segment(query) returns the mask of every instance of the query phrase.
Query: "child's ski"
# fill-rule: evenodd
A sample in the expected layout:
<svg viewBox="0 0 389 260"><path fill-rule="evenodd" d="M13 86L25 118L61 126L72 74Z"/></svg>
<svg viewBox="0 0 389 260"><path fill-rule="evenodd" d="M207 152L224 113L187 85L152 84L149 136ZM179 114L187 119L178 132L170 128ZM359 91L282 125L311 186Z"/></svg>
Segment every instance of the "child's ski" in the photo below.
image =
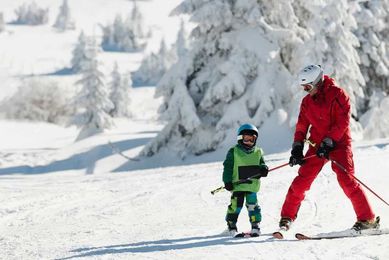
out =
<svg viewBox="0 0 389 260"><path fill-rule="evenodd" d="M256 237L260 236L260 235L256 233L246 232L242 232L237 234L233 237L238 238L245 238Z"/></svg>

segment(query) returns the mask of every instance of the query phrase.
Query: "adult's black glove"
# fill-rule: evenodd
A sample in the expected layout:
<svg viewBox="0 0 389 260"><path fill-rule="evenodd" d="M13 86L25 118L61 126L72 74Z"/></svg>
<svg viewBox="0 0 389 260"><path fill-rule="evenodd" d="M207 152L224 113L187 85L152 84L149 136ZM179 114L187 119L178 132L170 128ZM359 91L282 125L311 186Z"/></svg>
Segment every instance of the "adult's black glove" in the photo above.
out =
<svg viewBox="0 0 389 260"><path fill-rule="evenodd" d="M289 160L289 165L292 167L296 165L302 165L304 162L303 157L304 159L303 152L303 143L301 142L294 142L292 146L291 156Z"/></svg>
<svg viewBox="0 0 389 260"><path fill-rule="evenodd" d="M332 139L327 137L328 138L324 138L319 147L317 151L316 150L316 155L321 158L325 157L323 158L329 159L329 153L335 148L335 144Z"/></svg>
<svg viewBox="0 0 389 260"><path fill-rule="evenodd" d="M225 184L224 188L229 191L232 191L233 190L233 186L232 182L229 182L225 183Z"/></svg>
<svg viewBox="0 0 389 260"><path fill-rule="evenodd" d="M260 170L259 171L260 177L267 177L269 171L268 166L263 164L263 165L260 166Z"/></svg>

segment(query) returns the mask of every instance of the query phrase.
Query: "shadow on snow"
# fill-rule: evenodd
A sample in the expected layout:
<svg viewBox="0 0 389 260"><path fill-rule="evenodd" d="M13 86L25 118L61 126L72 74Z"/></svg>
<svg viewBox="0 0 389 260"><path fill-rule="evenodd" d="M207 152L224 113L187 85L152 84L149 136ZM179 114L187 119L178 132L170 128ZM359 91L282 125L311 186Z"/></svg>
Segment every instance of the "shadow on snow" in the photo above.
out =
<svg viewBox="0 0 389 260"><path fill-rule="evenodd" d="M19 174L37 174L48 173L58 171L75 170L86 169L87 173L92 173L94 168L95 162L106 157L113 155L114 153L108 143L103 145L99 145L87 151L80 153L75 154L68 158L62 160L54 161L46 165L40 166L29 166L27 165L10 167L4 168L0 168L0 175ZM134 139L117 142L112 143L121 150L126 150L135 148L142 145L150 140L150 138L141 138L137 139Z"/></svg>
<svg viewBox="0 0 389 260"><path fill-rule="evenodd" d="M153 241L148 241L129 244L123 244L106 246L85 248L81 248L70 251L77 254L63 258L58 258L55 260L62 260L85 257L96 256L100 256L110 254L137 253L147 253L160 252L172 250L182 250L187 249L221 245L236 245L252 243L258 243L273 242L275 240L269 236L269 238L262 240L246 238L238 239L220 235L189 237L177 239L168 239Z"/></svg>
<svg viewBox="0 0 389 260"><path fill-rule="evenodd" d="M64 68L57 70L57 71L45 73L30 74L22 76L22 78L31 78L45 76L62 76L77 75L77 71L76 73L72 68Z"/></svg>

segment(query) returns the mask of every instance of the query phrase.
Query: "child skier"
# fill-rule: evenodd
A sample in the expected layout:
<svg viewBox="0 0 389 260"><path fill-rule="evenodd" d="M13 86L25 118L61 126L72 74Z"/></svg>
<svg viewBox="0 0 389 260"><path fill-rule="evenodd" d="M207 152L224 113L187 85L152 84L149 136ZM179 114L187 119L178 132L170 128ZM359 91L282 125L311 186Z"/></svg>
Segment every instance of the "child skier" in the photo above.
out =
<svg viewBox="0 0 389 260"><path fill-rule="evenodd" d="M260 236L260 231L259 224L261 220L261 209L257 202L257 192L259 191L260 183L259 177L266 177L268 173L268 168L265 164L262 149L255 146L258 135L258 130L253 124L244 124L239 127L237 139L238 143L228 151L226 158L224 162L223 179L225 189L232 192L231 201L230 205L228 206L226 218L228 229L228 233L232 236L237 236L238 234L236 223L246 197L246 206L248 211L249 219L251 223L251 236ZM253 177L255 178L244 183L236 183L238 181Z"/></svg>

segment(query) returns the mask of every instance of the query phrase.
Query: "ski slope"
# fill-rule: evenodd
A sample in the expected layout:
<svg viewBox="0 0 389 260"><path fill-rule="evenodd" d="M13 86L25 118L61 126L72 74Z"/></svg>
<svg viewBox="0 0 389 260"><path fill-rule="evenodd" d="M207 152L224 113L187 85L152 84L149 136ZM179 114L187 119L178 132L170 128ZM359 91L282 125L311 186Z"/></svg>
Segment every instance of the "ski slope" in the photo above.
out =
<svg viewBox="0 0 389 260"><path fill-rule="evenodd" d="M115 121L115 127L99 135L74 143L79 131L73 127L66 128L50 124L0 120L0 259L10 260L33 259L310 259L389 259L389 235L322 241L295 241L294 232L310 234L342 230L353 225L355 218L350 202L344 196L328 164L318 176L301 207L298 219L284 241L274 241L268 235L277 229L280 209L290 183L296 174L297 168L284 167L271 173L263 180L259 197L263 218L261 225L263 236L249 239L236 239L220 236L225 228L224 218L230 194L226 191L211 195L210 191L221 185L222 163L228 148L200 156L188 156L182 161L173 153L165 152L149 159L141 158L137 161L131 161L112 151L109 141L127 156L136 158L141 149L165 126L157 118L156 112L162 100L154 99L154 87L134 88L131 93L133 118L129 120L119 119ZM35 0L39 6L50 7L50 24L36 27L6 24L6 32L0 34L0 89L0 100L11 95L20 84L21 79L33 76L53 79L72 88L79 75L59 75L55 73L69 65L72 49L82 28L88 34L97 33L96 24L112 21L117 13L127 13L130 0L69 0L78 30L58 34L51 27L61 1ZM388 201L387 181L389 174L389 139L353 143L357 176ZM137 1L145 14L146 22L155 29L152 40L156 49L163 35L169 44L174 41L179 22L179 18L168 18L167 14L180 0ZM137 68L142 54L101 53L102 71L108 76L116 60L124 73ZM374 209L381 218L383 228L389 228L389 207L368 193ZM1 0L0 7L7 22L12 21L15 9L25 0ZM271 169L288 161L289 153L265 154L266 161ZM277 145L280 139L270 121L259 141ZM247 211L243 208L238 224L239 231L249 230Z"/></svg>
<svg viewBox="0 0 389 260"><path fill-rule="evenodd" d="M277 228L280 208L289 185L296 174L297 168L284 167L273 172L263 180L259 198L263 216L261 225L263 236L249 239L235 239L219 236L225 228L224 216L229 200L229 192L221 192L211 196L210 191L221 185L223 151L209 155L213 162L201 163L201 159L189 158L183 162L167 154L155 159L128 161L121 156L112 152L106 142L110 141L123 149L124 155L135 156L141 147L161 129L161 125L151 120L153 108L146 107L143 114L149 114L150 118L116 122L116 128L78 143L72 142L78 131L45 124L0 121L0 129L7 127L19 130L1 134L1 143L8 145L1 150L0 186L0 241L1 259L187 259L389 259L389 236L351 238L325 241L297 241L292 237L296 231L311 234L342 230L353 225L355 218L351 205L337 184L336 178L327 165L312 186L304 202L291 232L284 241L274 241L268 235ZM378 140L370 143L356 143L354 149L357 176L384 198L389 199L386 181L388 177L389 140ZM383 228L388 228L389 207L368 193L375 211L381 216ZM288 161L288 153L270 154L265 157L270 169ZM238 228L243 231L249 229L247 211L243 209L238 222ZM153 88L137 88L136 92L147 101L153 100ZM33 142L37 132L42 133L39 142ZM19 136L32 142L19 142ZM129 170L117 170L126 166Z"/></svg>

